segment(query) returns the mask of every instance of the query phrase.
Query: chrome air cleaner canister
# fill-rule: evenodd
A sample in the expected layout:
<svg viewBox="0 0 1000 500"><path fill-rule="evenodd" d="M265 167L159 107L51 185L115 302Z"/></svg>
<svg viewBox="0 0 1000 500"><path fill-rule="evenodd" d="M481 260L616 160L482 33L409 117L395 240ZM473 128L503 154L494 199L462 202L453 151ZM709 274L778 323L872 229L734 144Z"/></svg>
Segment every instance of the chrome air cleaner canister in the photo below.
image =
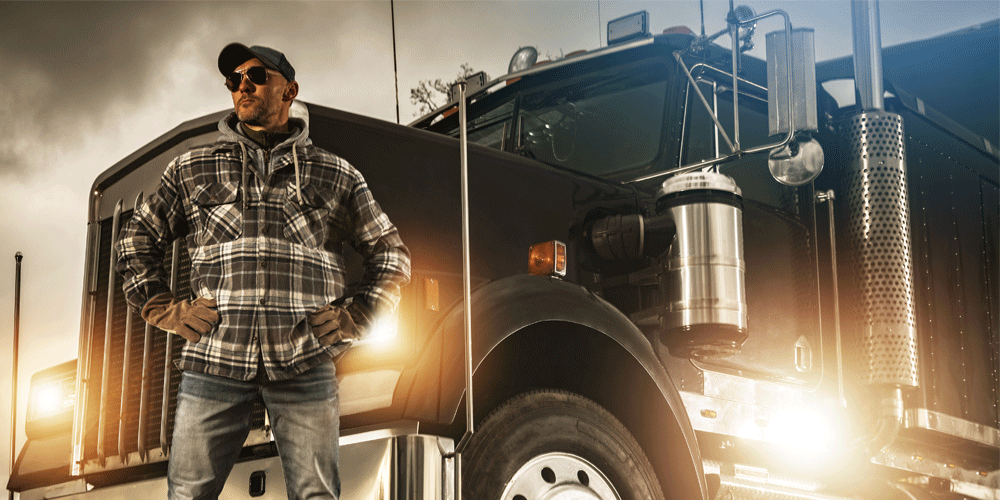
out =
<svg viewBox="0 0 1000 500"><path fill-rule="evenodd" d="M660 276L659 288L663 302L663 310L660 316L661 340L673 356L701 358L720 357L737 353L747 338L747 308L745 290L745 265L743 255L742 214L743 201L740 189L732 178L718 173L695 172L675 176L665 181L657 197L656 208L658 215L669 215L676 224L676 236L668 251L661 257L664 271Z"/></svg>

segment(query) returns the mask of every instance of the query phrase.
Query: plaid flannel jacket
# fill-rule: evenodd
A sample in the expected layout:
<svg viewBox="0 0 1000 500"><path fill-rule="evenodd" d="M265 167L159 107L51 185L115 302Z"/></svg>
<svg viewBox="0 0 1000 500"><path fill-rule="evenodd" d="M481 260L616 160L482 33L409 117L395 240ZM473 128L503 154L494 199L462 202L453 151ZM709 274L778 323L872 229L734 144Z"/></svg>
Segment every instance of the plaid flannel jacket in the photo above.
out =
<svg viewBox="0 0 1000 500"><path fill-rule="evenodd" d="M190 284L194 296L216 299L221 321L197 343L184 343L177 368L243 380L253 379L261 356L270 379L284 380L304 371L347 348L343 345L322 346L312 333L306 317L324 305L342 298L346 290L343 243L351 244L364 259L364 274L352 298L363 301L377 314L391 312L399 302L400 287L409 281L409 254L396 229L373 198L362 175L346 161L312 145L304 120L290 119L297 132L267 155L255 143L234 131L234 113L220 121L222 141L181 154L168 165L158 188L123 226L117 245L117 271L124 276L124 288L129 305L139 311L150 297L169 290L163 263L164 250L176 238L183 238L191 258ZM270 168L260 168L268 155Z"/></svg>

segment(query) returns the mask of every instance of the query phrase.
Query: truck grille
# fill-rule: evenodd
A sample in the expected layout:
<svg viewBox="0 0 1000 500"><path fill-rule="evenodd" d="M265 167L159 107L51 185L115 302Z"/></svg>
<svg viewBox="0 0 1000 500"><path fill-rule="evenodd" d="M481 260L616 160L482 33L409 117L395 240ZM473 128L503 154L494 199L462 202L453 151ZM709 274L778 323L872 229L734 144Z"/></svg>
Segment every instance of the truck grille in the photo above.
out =
<svg viewBox="0 0 1000 500"><path fill-rule="evenodd" d="M112 271L111 254L114 230L112 217L100 222L100 230L96 282L89 300L87 362L83 365L84 375L82 450L79 456L83 474L165 460L169 453L180 373L175 366L184 340L175 334L171 340L166 332L147 325L137 313L129 314L122 287L123 278ZM177 255L177 273L171 288L176 297L189 297L190 258L183 242L179 241L165 250L164 264L167 274L172 276L175 251ZM256 403L251 416L251 429L264 428L264 412L262 403ZM111 289L110 323L108 317L109 285ZM131 215L130 211L122 214L120 221L126 221Z"/></svg>

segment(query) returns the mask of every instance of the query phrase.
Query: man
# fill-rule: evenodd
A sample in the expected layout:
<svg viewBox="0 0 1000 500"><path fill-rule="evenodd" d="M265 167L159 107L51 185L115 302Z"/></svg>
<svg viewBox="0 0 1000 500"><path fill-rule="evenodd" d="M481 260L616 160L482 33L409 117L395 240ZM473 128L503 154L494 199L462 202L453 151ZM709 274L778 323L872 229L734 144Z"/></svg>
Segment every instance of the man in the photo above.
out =
<svg viewBox="0 0 1000 500"><path fill-rule="evenodd" d="M169 499L217 499L248 434L250 409L257 397L263 400L282 462L289 498L338 498L340 490L338 470L339 404L333 357L344 351L353 340L362 337L377 316L393 311L399 300L399 287L409 281L409 255L396 230L372 196L362 175L345 161L311 144L306 121L288 115L299 88L293 68L282 53L270 48L232 43L223 49L217 61L233 100L234 112L220 121L221 141L182 154L168 165L158 188L123 226L117 248L117 269L123 276L127 301L148 323L186 338L177 366L182 372L168 472ZM162 263L165 250L175 238L184 238L191 258L191 300L171 293ZM343 243L350 243L364 258L364 276L351 297L345 297Z"/></svg>

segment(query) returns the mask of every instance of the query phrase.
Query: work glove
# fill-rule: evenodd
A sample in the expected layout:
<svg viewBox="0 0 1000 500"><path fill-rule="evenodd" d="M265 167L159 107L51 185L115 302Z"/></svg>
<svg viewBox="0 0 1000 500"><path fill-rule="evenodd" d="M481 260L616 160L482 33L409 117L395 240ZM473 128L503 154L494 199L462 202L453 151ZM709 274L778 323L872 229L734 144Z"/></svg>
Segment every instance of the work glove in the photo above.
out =
<svg viewBox="0 0 1000 500"><path fill-rule="evenodd" d="M328 346L343 342L348 342L361 338L371 322L371 313L369 309L359 302L355 301L345 306L328 304L308 316L308 322L314 334L323 346Z"/></svg>
<svg viewBox="0 0 1000 500"><path fill-rule="evenodd" d="M179 334L188 341L194 343L199 341L202 335L207 334L220 317L216 309L217 305L215 299L197 298L193 300L177 300L169 291L157 295L148 300L141 312L142 318L148 323L165 331Z"/></svg>

